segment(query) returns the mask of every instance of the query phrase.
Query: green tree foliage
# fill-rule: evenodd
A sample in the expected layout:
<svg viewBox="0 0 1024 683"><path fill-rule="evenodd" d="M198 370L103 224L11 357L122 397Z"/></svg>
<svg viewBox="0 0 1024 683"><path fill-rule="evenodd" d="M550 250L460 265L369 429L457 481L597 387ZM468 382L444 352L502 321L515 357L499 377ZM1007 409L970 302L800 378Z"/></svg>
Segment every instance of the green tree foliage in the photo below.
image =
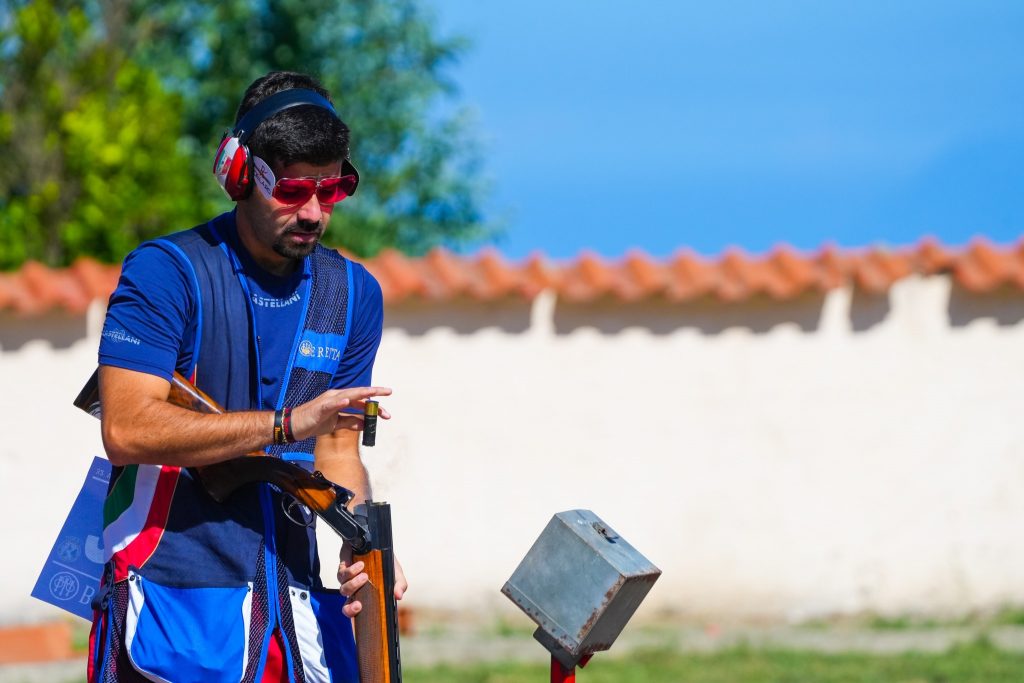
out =
<svg viewBox="0 0 1024 683"><path fill-rule="evenodd" d="M317 76L333 94L338 111L352 130L352 157L363 177L358 195L336 208L327 239L360 255L371 255L388 245L416 255L438 244L461 245L487 235L478 206L484 188L479 179L479 157L465 113L442 114L440 103L452 92L443 72L462 53L463 41L438 39L431 17L416 0L223 0L217 3L192 0L1 0L0 73L4 99L0 129L0 153L39 166L38 177L0 174L0 265L8 266L30 257L61 264L84 252L115 261L142 238L189 226L230 205L211 178L211 159L221 135L232 123L240 95L251 81L271 69L298 70Z"/></svg>
<svg viewBox="0 0 1024 683"><path fill-rule="evenodd" d="M141 240L190 219L194 211L189 198L196 192L187 157L176 149L184 114L181 98L165 91L155 73L128 60L124 52L108 42L81 8L55 0L40 0L4 10L0 45L0 79L2 99L0 111L0 227L0 268L11 268L32 257L57 266L85 253L104 260L117 260Z"/></svg>

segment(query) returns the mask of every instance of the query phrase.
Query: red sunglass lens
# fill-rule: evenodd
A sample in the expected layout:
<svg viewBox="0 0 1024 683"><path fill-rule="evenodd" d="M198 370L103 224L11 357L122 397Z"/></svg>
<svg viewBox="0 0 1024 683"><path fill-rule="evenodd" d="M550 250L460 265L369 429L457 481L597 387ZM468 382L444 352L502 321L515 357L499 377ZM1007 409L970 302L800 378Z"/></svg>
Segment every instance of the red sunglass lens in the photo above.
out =
<svg viewBox="0 0 1024 683"><path fill-rule="evenodd" d="M316 180L309 178L297 178L293 179L281 179L276 185L273 192L273 197L279 201L286 204L304 204L313 194L316 190Z"/></svg>
<svg viewBox="0 0 1024 683"><path fill-rule="evenodd" d="M321 180L317 194L318 199L321 203L330 204L342 201L354 191L357 181L353 174L334 178L328 178Z"/></svg>

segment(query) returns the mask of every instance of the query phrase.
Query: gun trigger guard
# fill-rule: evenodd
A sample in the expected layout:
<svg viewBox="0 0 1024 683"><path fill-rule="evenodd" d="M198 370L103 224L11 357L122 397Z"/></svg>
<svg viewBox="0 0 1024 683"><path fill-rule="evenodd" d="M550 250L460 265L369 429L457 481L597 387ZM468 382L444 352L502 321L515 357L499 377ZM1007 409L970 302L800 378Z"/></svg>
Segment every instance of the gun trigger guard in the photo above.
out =
<svg viewBox="0 0 1024 683"><path fill-rule="evenodd" d="M281 505L283 513L289 521L298 526L308 528L313 528L315 523L315 515L309 512L309 522L305 521L305 514L303 511L303 506L294 497L282 495L281 500ZM299 508L299 514L303 517L302 521L298 520L293 516L292 511L295 508ZM286 498L291 501L286 504Z"/></svg>

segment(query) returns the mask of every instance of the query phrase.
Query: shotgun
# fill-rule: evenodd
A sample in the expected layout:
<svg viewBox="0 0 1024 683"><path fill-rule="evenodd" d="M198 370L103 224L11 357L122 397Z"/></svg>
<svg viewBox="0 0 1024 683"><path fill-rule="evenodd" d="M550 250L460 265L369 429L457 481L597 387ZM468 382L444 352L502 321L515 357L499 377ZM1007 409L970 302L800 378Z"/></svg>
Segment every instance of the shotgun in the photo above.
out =
<svg viewBox="0 0 1024 683"><path fill-rule="evenodd" d="M357 506L355 514L346 507L355 496L352 491L330 481L319 471L309 472L297 465L257 451L229 460L192 469L205 490L216 501L222 503L240 486L254 482L270 482L307 507L348 543L356 560L363 560L369 580L354 596L364 607L354 618L361 683L401 683L399 640L390 512L389 504L369 501ZM223 408L176 371L172 377L168 401L177 406L202 413L224 413ZM102 416L97 369L92 375L74 401L75 406L98 418Z"/></svg>

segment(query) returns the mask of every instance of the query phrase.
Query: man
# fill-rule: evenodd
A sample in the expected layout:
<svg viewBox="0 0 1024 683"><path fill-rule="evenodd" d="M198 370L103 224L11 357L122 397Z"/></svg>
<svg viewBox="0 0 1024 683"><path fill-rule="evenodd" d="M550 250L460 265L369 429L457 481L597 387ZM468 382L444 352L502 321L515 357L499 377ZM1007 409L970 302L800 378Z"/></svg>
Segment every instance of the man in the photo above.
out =
<svg viewBox="0 0 1024 683"><path fill-rule="evenodd" d="M368 386L383 324L380 286L363 267L318 244L338 203L355 191L359 176L348 160L348 129L334 110L326 90L310 76L275 71L255 81L244 94L233 131L224 137L213 171L237 207L201 226L141 245L125 261L118 286L111 298L99 351L103 441L114 470L104 512L104 544L109 562L91 639L90 681L358 681L350 618L362 607L355 601L345 602L368 578L344 551L338 572L342 593L322 589L314 534L279 490L266 483L243 486L223 505L207 496L189 469L259 450L322 471L327 478L355 491L357 504L371 493L357 443L365 399L391 394L390 389ZM177 370L227 409L222 415L204 415L168 404L171 375ZM398 566L395 594L399 599L407 586Z"/></svg>

